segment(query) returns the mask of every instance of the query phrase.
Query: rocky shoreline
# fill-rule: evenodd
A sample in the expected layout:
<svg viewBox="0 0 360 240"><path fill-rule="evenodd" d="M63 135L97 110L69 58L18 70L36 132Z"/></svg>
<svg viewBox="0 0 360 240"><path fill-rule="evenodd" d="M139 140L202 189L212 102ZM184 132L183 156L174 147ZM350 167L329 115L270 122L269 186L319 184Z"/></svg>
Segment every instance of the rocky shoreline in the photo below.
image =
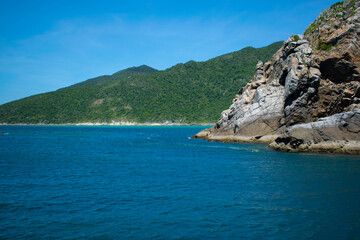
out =
<svg viewBox="0 0 360 240"><path fill-rule="evenodd" d="M359 137L360 131L360 109L356 109L352 112L347 112L333 115L328 117L322 118L314 122L304 124L300 124L290 127L280 136L273 141L269 146L271 148L276 150L292 152L305 152L309 151L314 152L332 152L336 153L359 154L360 152L360 141Z"/></svg>
<svg viewBox="0 0 360 240"><path fill-rule="evenodd" d="M255 136L241 136L230 134L213 134L213 128L209 128L211 129L205 129L191 137L193 139L202 139L208 141L212 141L228 143L270 143L274 141L280 135L275 135Z"/></svg>
<svg viewBox="0 0 360 240"><path fill-rule="evenodd" d="M94 122L85 122L83 123L74 123L54 124L42 124L44 123L36 124L18 123L16 124L0 123L0 125L7 126L210 126L214 124L212 123L199 123L185 124L168 122L162 123L146 123L126 122L114 122L108 123L98 122L92 123Z"/></svg>
<svg viewBox="0 0 360 240"><path fill-rule="evenodd" d="M338 3L323 11L302 35L292 35L274 55L271 60L265 63L259 62L253 79L244 87L240 89L229 109L222 112L219 121L211 128L200 132L192 137L213 141L231 142L270 143L270 147L276 150L294 152L330 152L352 154L360 154L360 46L360 2L347 0Z"/></svg>

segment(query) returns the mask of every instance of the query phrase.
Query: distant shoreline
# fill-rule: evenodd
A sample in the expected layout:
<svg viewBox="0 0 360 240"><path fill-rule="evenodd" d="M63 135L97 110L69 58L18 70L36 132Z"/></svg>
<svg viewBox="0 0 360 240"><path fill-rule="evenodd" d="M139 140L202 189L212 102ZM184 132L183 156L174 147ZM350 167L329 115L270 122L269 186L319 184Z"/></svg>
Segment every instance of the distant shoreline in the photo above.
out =
<svg viewBox="0 0 360 240"><path fill-rule="evenodd" d="M14 124L6 123L0 123L0 126L212 126L215 124L213 123L191 123L187 124L179 123L166 122L162 123L146 123L126 122L114 122L108 123L94 122L96 123L90 122L85 122L81 123L72 123L52 124L47 124L41 123L37 124L19 123Z"/></svg>

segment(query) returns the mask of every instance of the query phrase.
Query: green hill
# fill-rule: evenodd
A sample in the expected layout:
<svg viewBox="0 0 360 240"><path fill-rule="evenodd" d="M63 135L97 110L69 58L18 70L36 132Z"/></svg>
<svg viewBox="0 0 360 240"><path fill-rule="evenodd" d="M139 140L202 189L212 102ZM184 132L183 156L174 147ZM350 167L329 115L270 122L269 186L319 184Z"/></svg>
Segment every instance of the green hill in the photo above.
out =
<svg viewBox="0 0 360 240"><path fill-rule="evenodd" d="M63 89L69 88L99 85L120 79L129 77L135 74L142 73L153 73L159 71L155 69L145 65L140 65L142 66L128 68L124 70L119 71L111 75L105 75L93 78L87 80L70 86Z"/></svg>
<svg viewBox="0 0 360 240"><path fill-rule="evenodd" d="M69 123L92 122L129 121L140 122L160 122L169 121L187 123L207 123L217 121L222 110L227 108L234 96L234 89L238 89L247 83L253 76L256 64L259 60L266 61L281 47L282 42L277 42L265 47L256 49L249 47L202 62L190 61L184 64L178 64L166 70L152 73L138 73L128 77L97 85L72 87L29 97L5 104L0 106L0 123L27 123L31 124L42 123Z"/></svg>

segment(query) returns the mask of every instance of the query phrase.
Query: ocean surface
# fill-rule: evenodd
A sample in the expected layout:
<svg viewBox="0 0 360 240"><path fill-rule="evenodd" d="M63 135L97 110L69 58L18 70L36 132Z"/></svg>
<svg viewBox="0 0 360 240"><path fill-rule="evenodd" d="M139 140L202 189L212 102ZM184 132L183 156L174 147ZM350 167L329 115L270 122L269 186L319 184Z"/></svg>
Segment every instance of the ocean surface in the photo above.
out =
<svg viewBox="0 0 360 240"><path fill-rule="evenodd" d="M267 149L265 144L228 144L188 139L205 127L151 127L137 126L131 127L81 126L0 126L0 171L0 239L291 239L360 239L360 156L281 153Z"/></svg>

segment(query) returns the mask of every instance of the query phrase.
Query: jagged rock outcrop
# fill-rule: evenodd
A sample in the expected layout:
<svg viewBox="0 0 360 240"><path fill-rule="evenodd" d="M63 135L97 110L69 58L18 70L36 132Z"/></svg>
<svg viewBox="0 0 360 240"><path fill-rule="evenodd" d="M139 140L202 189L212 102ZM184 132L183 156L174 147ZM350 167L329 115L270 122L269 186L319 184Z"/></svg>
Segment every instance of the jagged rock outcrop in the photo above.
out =
<svg viewBox="0 0 360 240"><path fill-rule="evenodd" d="M214 127L203 131L192 137L218 141L257 142L270 142L283 133L288 127L298 124L309 123L328 116L360 108L360 2L349 0L335 4L321 13L305 32L304 35L292 35L266 64L259 62L256 68L256 72L253 78L244 88L240 89L230 108L222 112L220 119Z"/></svg>
<svg viewBox="0 0 360 240"><path fill-rule="evenodd" d="M360 154L360 149L358 143L360 139L359 137L360 133L360 109L355 109L354 111L341 113L320 119L314 122L295 125L290 127L279 137L268 146L271 148L282 151L302 151L325 152L345 153L354 154Z"/></svg>

